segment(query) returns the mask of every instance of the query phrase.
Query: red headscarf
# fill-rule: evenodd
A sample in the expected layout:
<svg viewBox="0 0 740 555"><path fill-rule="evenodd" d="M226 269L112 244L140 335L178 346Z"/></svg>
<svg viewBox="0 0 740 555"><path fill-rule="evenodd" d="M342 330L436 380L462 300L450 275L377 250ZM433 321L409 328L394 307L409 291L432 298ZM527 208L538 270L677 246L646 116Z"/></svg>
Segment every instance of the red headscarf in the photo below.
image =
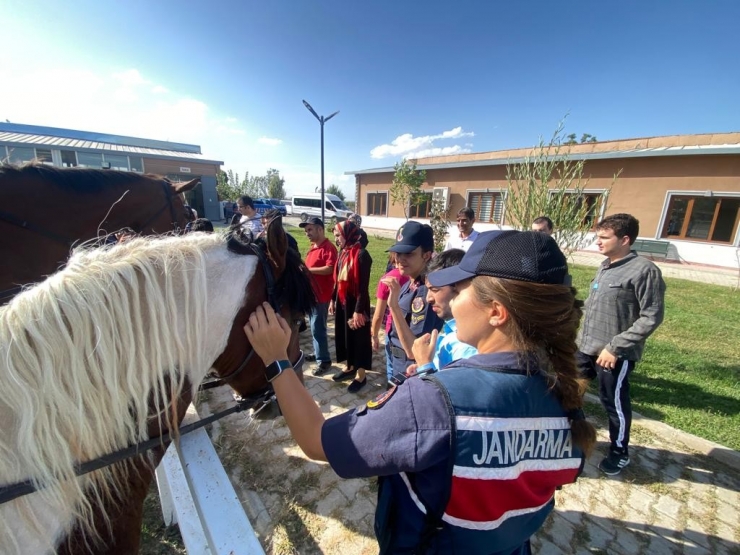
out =
<svg viewBox="0 0 740 555"><path fill-rule="evenodd" d="M339 300L344 305L346 305L348 294L355 298L359 295L360 275L359 260L358 260L361 247L359 240L361 236L359 227L351 221L347 220L342 222L337 223L335 229L337 229L346 242L340 253L337 265L335 269L335 278Z"/></svg>

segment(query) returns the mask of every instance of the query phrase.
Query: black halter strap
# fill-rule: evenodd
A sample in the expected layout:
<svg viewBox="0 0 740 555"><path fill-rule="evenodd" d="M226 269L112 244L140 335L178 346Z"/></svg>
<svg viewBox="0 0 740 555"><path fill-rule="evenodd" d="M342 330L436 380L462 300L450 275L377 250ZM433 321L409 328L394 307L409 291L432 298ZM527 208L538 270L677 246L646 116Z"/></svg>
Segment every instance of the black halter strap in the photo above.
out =
<svg viewBox="0 0 740 555"><path fill-rule="evenodd" d="M167 431L161 435L126 447L86 462L77 464L74 470L76 476L81 476L131 458L141 455L154 448L166 446L171 440L171 433ZM181 436L196 430L231 414L249 410L272 396L272 391L262 391L247 398L242 398L235 406L207 417L200 419L196 422L179 428L177 434ZM0 487L0 505L44 488L42 484L37 485L31 480L25 480Z"/></svg>
<svg viewBox="0 0 740 555"><path fill-rule="evenodd" d="M75 241L53 232L43 227L18 217L10 213L4 211L0 211L0 219L6 222L19 227L36 233L69 248Z"/></svg>
<svg viewBox="0 0 740 555"><path fill-rule="evenodd" d="M176 232L180 231L175 211L173 200L174 195L173 194L171 184L167 179L163 179L161 183L164 191L165 197L167 202L142 225L139 231L143 231L154 221L168 208L169 208L173 227Z"/></svg>

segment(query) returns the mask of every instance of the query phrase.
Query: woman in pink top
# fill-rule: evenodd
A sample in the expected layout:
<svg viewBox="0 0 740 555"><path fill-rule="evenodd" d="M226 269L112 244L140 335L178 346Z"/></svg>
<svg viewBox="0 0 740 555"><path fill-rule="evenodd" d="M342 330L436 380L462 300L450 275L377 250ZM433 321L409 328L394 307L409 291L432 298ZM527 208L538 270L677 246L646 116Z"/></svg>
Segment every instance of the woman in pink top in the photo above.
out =
<svg viewBox="0 0 740 555"><path fill-rule="evenodd" d="M372 347L374 351L379 351L379 330L382 323L385 327L386 339L385 346L387 383L390 384L390 379L393 373L392 369L390 347L390 343L387 339L387 335L390 330L392 322L387 303L390 293L389 287L382 282L386 277L394 277L398 279L400 287L410 280L408 276L402 275L396 267L395 253L390 253L389 260L389 265L394 267L384 275L378 284L376 296L377 301L371 326Z"/></svg>

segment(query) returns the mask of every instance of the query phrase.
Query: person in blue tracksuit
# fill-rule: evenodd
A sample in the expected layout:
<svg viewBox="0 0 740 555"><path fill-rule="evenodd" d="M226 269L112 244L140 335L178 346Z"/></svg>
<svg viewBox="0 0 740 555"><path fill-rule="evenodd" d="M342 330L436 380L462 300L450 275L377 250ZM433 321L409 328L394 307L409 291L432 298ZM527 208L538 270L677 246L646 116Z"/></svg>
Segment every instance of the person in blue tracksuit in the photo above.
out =
<svg viewBox="0 0 740 555"><path fill-rule="evenodd" d="M595 429L585 419L582 408L584 384L577 371L575 338L582 307L569 283L565 258L552 238L538 232L483 232L458 265L430 273L426 278L434 288L455 284L457 295L451 304L460 340L475 346L480 354L448 364L444 371L412 376L363 406L325 420L321 411L290 368L286 353L291 327L265 303L252 314L243 330L265 364L292 435L309 458L328 461L337 474L346 478L380 476L375 528L381 554L422 553L457 553L469 555L523 555L531 553L530 540L553 508L555 489L576 479L595 440Z"/></svg>

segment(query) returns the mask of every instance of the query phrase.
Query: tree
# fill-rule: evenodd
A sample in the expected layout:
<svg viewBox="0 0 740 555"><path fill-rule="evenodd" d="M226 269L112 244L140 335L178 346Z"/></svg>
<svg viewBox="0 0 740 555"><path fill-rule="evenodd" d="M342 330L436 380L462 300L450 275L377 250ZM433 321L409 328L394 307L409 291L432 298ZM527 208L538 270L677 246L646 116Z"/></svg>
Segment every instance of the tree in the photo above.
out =
<svg viewBox="0 0 740 555"><path fill-rule="evenodd" d="M235 174L231 169L227 173L221 170L218 171L216 188L219 200L234 200L242 194L238 178L238 174Z"/></svg>
<svg viewBox="0 0 740 555"><path fill-rule="evenodd" d="M266 179L267 183L266 190L268 198L283 199L286 195L284 187L285 179L281 178L278 170L274 169L269 169L267 172Z"/></svg>
<svg viewBox="0 0 740 555"><path fill-rule="evenodd" d="M345 199L345 195L341 189L337 185L333 184L331 185L325 189L325 193L330 194L331 194L338 196L343 202Z"/></svg>
<svg viewBox="0 0 740 555"><path fill-rule="evenodd" d="M261 176L252 176L244 180L244 184L245 194L247 194L253 198L267 197L268 187L267 175Z"/></svg>
<svg viewBox="0 0 740 555"><path fill-rule="evenodd" d="M411 165L405 158L401 163L397 163L393 166L395 171L392 184L390 188L390 195L392 203L402 205L405 218L409 220L409 212L410 204L417 201L422 194L421 186L426 180L426 170L417 171L415 160Z"/></svg>
<svg viewBox="0 0 740 555"><path fill-rule="evenodd" d="M432 197L430 215L430 224L433 230L434 242L434 247L436 252L442 252L444 249L449 226L449 207L445 208L445 200L442 198L436 198Z"/></svg>
<svg viewBox="0 0 740 555"><path fill-rule="evenodd" d="M580 144L599 142L596 136L587 133L583 133L580 139ZM576 140L577 135L574 132L565 136L566 141L563 141L563 144L568 145L574 145L579 144L579 141Z"/></svg>
<svg viewBox="0 0 740 555"><path fill-rule="evenodd" d="M511 225L519 229L528 229L535 218L547 215L553 222L557 241L567 254L582 246L600 211L606 209L610 188L594 198L590 193L588 201L583 192L589 180L583 176L585 161L570 159L567 139L575 136L563 136L564 123L563 119L547 144L541 137L537 146L519 163L507 165L507 176L508 188L505 197L505 210ZM612 187L622 170L613 177Z"/></svg>

